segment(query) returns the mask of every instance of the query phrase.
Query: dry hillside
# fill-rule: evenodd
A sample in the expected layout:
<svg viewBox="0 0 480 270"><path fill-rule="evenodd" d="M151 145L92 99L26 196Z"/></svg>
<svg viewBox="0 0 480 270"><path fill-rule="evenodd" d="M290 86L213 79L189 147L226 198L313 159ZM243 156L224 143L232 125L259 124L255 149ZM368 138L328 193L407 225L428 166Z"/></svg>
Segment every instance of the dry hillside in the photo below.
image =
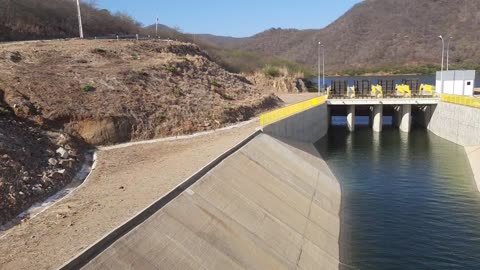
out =
<svg viewBox="0 0 480 270"><path fill-rule="evenodd" d="M365 0L355 6L345 14L324 29L314 30L272 29L248 38L233 39L204 35L202 39L220 46L257 52L263 55L274 55L314 67L316 65L318 41L322 41L326 47L326 65L329 72L362 67L379 67L401 65L409 65L440 64L441 44L438 35L442 34L446 37L453 37L451 52L451 63L462 66L478 66L480 59L480 1L474 0Z"/></svg>
<svg viewBox="0 0 480 270"><path fill-rule="evenodd" d="M278 98L259 92L246 78L228 72L210 60L209 56L195 45L179 42L111 40L59 40L53 41L21 42L0 44L0 160L0 225L30 204L55 192L70 180L81 160L83 145L97 145L191 133L220 127L250 118L260 112L277 106ZM68 154L55 153L61 146Z"/></svg>
<svg viewBox="0 0 480 270"><path fill-rule="evenodd" d="M36 39L57 38L74 37L78 36L78 26L76 5L76 1L70 0L0 0L0 41L31 40ZM140 26L134 19L123 13L117 13L113 14L107 10L95 8L95 1L82 1L81 7L83 18L84 34L89 37L112 34L131 34L138 33Z"/></svg>

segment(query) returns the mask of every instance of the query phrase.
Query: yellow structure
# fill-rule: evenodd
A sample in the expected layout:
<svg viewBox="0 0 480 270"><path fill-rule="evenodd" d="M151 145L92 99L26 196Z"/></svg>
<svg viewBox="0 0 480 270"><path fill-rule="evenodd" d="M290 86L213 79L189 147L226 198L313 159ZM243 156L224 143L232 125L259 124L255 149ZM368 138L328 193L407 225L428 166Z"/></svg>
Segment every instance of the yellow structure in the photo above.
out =
<svg viewBox="0 0 480 270"><path fill-rule="evenodd" d="M383 97L383 87L380 85L372 85L371 88L371 95L377 97Z"/></svg>
<svg viewBox="0 0 480 270"><path fill-rule="evenodd" d="M420 93L422 93L424 95L431 95L433 96L435 92L435 87L433 85L425 84L421 84L420 87Z"/></svg>
<svg viewBox="0 0 480 270"><path fill-rule="evenodd" d="M470 96L466 96L447 94L442 94L441 96L441 100L445 102L453 103L467 106L471 107L480 108L480 98L478 98Z"/></svg>
<svg viewBox="0 0 480 270"><path fill-rule="evenodd" d="M397 84L395 90L400 93L403 97L410 97L412 96L410 86L405 84Z"/></svg>
<svg viewBox="0 0 480 270"><path fill-rule="evenodd" d="M260 125L266 125L274 122L289 116L308 109L326 102L327 96L325 95L321 96L305 101L301 102L291 105L278 109L268 112L264 113L260 115Z"/></svg>

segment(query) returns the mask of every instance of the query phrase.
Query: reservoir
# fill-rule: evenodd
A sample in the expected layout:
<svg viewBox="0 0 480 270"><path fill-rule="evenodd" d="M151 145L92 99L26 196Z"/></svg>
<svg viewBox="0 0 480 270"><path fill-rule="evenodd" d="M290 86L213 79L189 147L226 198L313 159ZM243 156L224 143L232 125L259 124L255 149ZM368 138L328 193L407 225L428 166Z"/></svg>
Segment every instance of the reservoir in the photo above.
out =
<svg viewBox="0 0 480 270"><path fill-rule="evenodd" d="M396 129L385 126L381 133L376 133L367 127L360 127L353 133L347 132L346 127L333 125L328 134L315 145L342 185L341 261L347 265L343 269L465 269L478 269L480 265L480 194L476 190L473 180L473 175L464 148L441 138L423 129L413 129L411 133L403 133Z"/></svg>

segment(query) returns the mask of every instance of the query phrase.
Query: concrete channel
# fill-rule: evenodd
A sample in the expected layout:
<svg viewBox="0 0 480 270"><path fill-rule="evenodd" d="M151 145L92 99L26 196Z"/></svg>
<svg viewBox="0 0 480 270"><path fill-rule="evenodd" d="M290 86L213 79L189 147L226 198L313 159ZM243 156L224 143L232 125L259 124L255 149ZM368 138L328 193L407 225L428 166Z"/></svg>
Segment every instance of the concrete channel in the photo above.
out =
<svg viewBox="0 0 480 270"><path fill-rule="evenodd" d="M327 133L328 125L326 104L322 104L267 126L212 163L157 202L64 265L61 269L273 269L339 269L339 255L341 189L339 183L312 144Z"/></svg>
<svg viewBox="0 0 480 270"><path fill-rule="evenodd" d="M329 117L328 103L324 103L268 125L231 149L155 203L87 249L60 269L314 269L340 269L340 238L341 224L340 217L342 196L340 184L312 144L328 133ZM480 183L480 110L443 102L427 107L415 119L440 137L465 146L478 183Z"/></svg>

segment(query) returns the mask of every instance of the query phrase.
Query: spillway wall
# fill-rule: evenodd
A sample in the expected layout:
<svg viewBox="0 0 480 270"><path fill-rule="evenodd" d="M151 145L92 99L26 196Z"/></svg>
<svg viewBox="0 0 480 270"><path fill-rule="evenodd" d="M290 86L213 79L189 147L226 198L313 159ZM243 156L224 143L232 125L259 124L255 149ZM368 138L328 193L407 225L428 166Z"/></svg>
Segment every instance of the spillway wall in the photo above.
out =
<svg viewBox="0 0 480 270"><path fill-rule="evenodd" d="M328 105L324 103L288 117L268 125L263 128L263 132L277 138L290 139L310 143L314 143L324 136L328 131Z"/></svg>
<svg viewBox="0 0 480 270"><path fill-rule="evenodd" d="M426 110L427 112L424 119L428 119L428 129L438 136L465 147L479 192L480 190L480 109L446 102L441 102L430 110Z"/></svg>

